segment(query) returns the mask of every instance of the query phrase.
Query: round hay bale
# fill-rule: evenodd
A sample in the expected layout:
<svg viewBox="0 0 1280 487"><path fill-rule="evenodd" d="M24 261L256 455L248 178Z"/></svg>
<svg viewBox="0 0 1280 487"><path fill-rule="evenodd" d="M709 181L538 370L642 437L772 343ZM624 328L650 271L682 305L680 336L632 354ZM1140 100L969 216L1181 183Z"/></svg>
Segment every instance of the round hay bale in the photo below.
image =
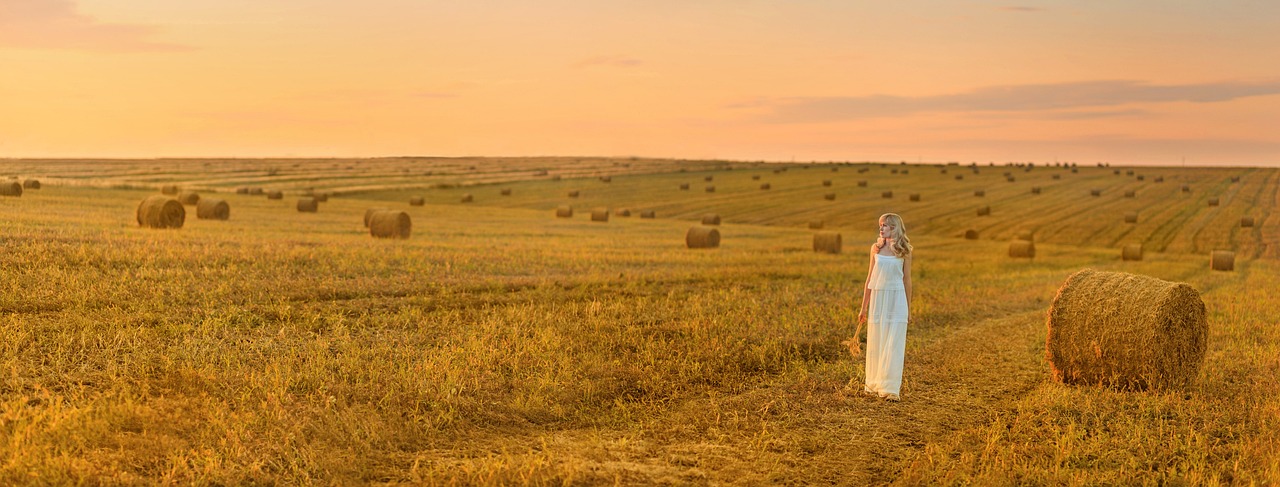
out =
<svg viewBox="0 0 1280 487"><path fill-rule="evenodd" d="M1010 258L1035 258L1035 247L1033 242L1024 240L1015 240L1011 242L1008 253Z"/></svg>
<svg viewBox="0 0 1280 487"><path fill-rule="evenodd" d="M275 190L267 192L267 199L272 200L283 200L283 192L278 190Z"/></svg>
<svg viewBox="0 0 1280 487"><path fill-rule="evenodd" d="M368 208L364 214L363 221L365 227L369 229L371 219L373 214L380 211L389 211L389 208L379 207L373 208Z"/></svg>
<svg viewBox="0 0 1280 487"><path fill-rule="evenodd" d="M607 183L611 183L612 179L611 176L602 176L599 178L601 182Z"/></svg>
<svg viewBox="0 0 1280 487"><path fill-rule="evenodd" d="M958 174L954 176L955 181L956 180L963 180L964 178L962 174Z"/></svg>
<svg viewBox="0 0 1280 487"><path fill-rule="evenodd" d="M368 226L370 230L370 235L377 238L393 238L406 239L410 237L411 231L411 218L407 212L398 210L384 210L373 211L370 215L367 211L368 219Z"/></svg>
<svg viewBox="0 0 1280 487"><path fill-rule="evenodd" d="M977 197L985 197L985 191L983 190L975 190L974 192L974 196Z"/></svg>
<svg viewBox="0 0 1280 487"><path fill-rule="evenodd" d="M1211 252L1211 270L1228 271L1234 271L1234 251L1224 251L1216 250Z"/></svg>
<svg viewBox="0 0 1280 487"><path fill-rule="evenodd" d="M771 184L769 183L764 183L760 185L760 189L763 190L770 190L771 188Z"/></svg>
<svg viewBox="0 0 1280 487"><path fill-rule="evenodd" d="M556 213L557 218L571 218L573 215L573 210L571 206L565 205L557 206Z"/></svg>
<svg viewBox="0 0 1280 487"><path fill-rule="evenodd" d="M410 206L425 206L425 198L421 196L415 196L410 198L409 202Z"/></svg>
<svg viewBox="0 0 1280 487"><path fill-rule="evenodd" d="M1032 230L1028 229L1020 229L1015 232L1015 239L1029 241L1034 242L1034 234Z"/></svg>
<svg viewBox="0 0 1280 487"><path fill-rule="evenodd" d="M680 189L683 190L689 190L690 188L690 184L688 183L684 183L680 184Z"/></svg>
<svg viewBox="0 0 1280 487"><path fill-rule="evenodd" d="M813 251L821 253L840 254L842 250L842 234L835 232L815 232L813 238Z"/></svg>
<svg viewBox="0 0 1280 487"><path fill-rule="evenodd" d="M18 181L8 181L6 182L0 183L0 195L20 197L23 192L23 187Z"/></svg>
<svg viewBox="0 0 1280 487"><path fill-rule="evenodd" d="M1187 193L1191 192L1191 189L1189 185L1182 185L1181 190L1183 193Z"/></svg>
<svg viewBox="0 0 1280 487"><path fill-rule="evenodd" d="M857 186L860 187L867 187L868 183L869 182L865 180L861 180L857 182Z"/></svg>
<svg viewBox="0 0 1280 487"><path fill-rule="evenodd" d="M609 209L603 207L593 208L591 215L591 221L602 222L608 222L609 218Z"/></svg>
<svg viewBox="0 0 1280 487"><path fill-rule="evenodd" d="M32 179L24 180L22 184L24 189L41 189L41 184L38 180Z"/></svg>
<svg viewBox="0 0 1280 487"><path fill-rule="evenodd" d="M825 222L821 220L816 220L814 221L810 221L808 225L809 229L813 229L815 230L824 228Z"/></svg>
<svg viewBox="0 0 1280 487"><path fill-rule="evenodd" d="M709 182L713 181L713 176L709 175L707 176L705 176L704 179L705 182Z"/></svg>
<svg viewBox="0 0 1280 487"><path fill-rule="evenodd" d="M652 219L656 218L656 214L654 210L644 210L640 212L640 218L645 219Z"/></svg>
<svg viewBox="0 0 1280 487"><path fill-rule="evenodd" d="M1210 198L1207 200L1208 206L1214 207L1219 206L1219 202L1220 202L1219 198L1214 197L1216 198Z"/></svg>
<svg viewBox="0 0 1280 487"><path fill-rule="evenodd" d="M1137 212L1126 212L1124 215L1124 223L1137 223L1138 216Z"/></svg>
<svg viewBox="0 0 1280 487"><path fill-rule="evenodd" d="M715 191L715 186L713 185L707 185L705 188L705 192L710 193L714 193Z"/></svg>
<svg viewBox="0 0 1280 487"><path fill-rule="evenodd" d="M1143 249L1142 244L1128 244L1123 247L1122 252L1122 261L1141 261L1143 258Z"/></svg>
<svg viewBox="0 0 1280 487"><path fill-rule="evenodd" d="M302 212L310 212L314 213L318 211L319 202L315 196L300 198L297 202L297 211Z"/></svg>
<svg viewBox="0 0 1280 487"><path fill-rule="evenodd" d="M512 194L512 190L509 188L504 188L500 190L500 195L503 196L509 196Z"/></svg>
<svg viewBox="0 0 1280 487"><path fill-rule="evenodd" d="M1070 172L1074 174L1075 173L1079 173L1078 168L1074 167L1072 167Z"/></svg>
<svg viewBox="0 0 1280 487"><path fill-rule="evenodd" d="M885 191L883 192L882 193L882 198L889 199L893 198L893 192L891 191Z"/></svg>
<svg viewBox="0 0 1280 487"><path fill-rule="evenodd" d="M1090 192L1091 196L1097 197L1101 196L1101 192L1103 192L1099 189L1091 189Z"/></svg>
<svg viewBox="0 0 1280 487"><path fill-rule="evenodd" d="M704 225L721 225L721 217L717 214L707 214L702 217L701 222Z"/></svg>
<svg viewBox="0 0 1280 487"><path fill-rule="evenodd" d="M1062 179L1062 175L1060 174L1054 174L1053 177L1053 179Z"/></svg>
<svg viewBox="0 0 1280 487"><path fill-rule="evenodd" d="M1009 177L1006 177L1006 181L1012 183L1016 181L1015 177L1011 176L1007 176Z"/></svg>
<svg viewBox="0 0 1280 487"><path fill-rule="evenodd" d="M183 191L178 194L177 198L180 203L184 205L197 205L200 198L199 194L193 191Z"/></svg>
<svg viewBox="0 0 1280 487"><path fill-rule="evenodd" d="M753 181L757 181L761 179L761 176L757 174L758 175L752 175L752 179Z"/></svg>
<svg viewBox="0 0 1280 487"><path fill-rule="evenodd" d="M180 188L175 185L166 185L161 187L161 193L167 195L176 195L180 192Z"/></svg>
<svg viewBox="0 0 1280 487"><path fill-rule="evenodd" d="M836 198L836 194L834 193L828 193L824 194L824 199L830 201L834 201Z"/></svg>
<svg viewBox="0 0 1280 487"><path fill-rule="evenodd" d="M576 198L580 197L580 191L578 190L572 190L567 193L567 196L571 198Z"/></svg>
<svg viewBox="0 0 1280 487"><path fill-rule="evenodd" d="M977 216L989 216L991 211L989 206L985 206L977 208Z"/></svg>
<svg viewBox="0 0 1280 487"><path fill-rule="evenodd" d="M827 187L831 187L833 183L832 180L823 180L822 182L822 186Z"/></svg>
<svg viewBox="0 0 1280 487"><path fill-rule="evenodd" d="M1037 187L1032 187L1031 189L1031 193L1034 194L1041 194L1041 187Z"/></svg>
<svg viewBox="0 0 1280 487"><path fill-rule="evenodd" d="M622 208L614 211L615 216L627 217L631 217L631 210L626 208Z"/></svg>
<svg viewBox="0 0 1280 487"><path fill-rule="evenodd" d="M1161 183L1165 181L1164 180L1163 176L1156 176L1153 181L1157 183Z"/></svg>
<svg viewBox="0 0 1280 487"><path fill-rule="evenodd" d="M969 229L964 233L964 238L970 240L975 240L979 238L979 234L977 230Z"/></svg>
<svg viewBox="0 0 1280 487"><path fill-rule="evenodd" d="M264 190L262 188L258 187L251 187L253 188L249 188L249 194L252 195L260 195L264 194Z"/></svg>
<svg viewBox="0 0 1280 487"><path fill-rule="evenodd" d="M1152 277L1119 272L1107 272L1085 269L1071 275L1060 288L1047 314L1046 356L1054 379L1069 384L1097 384L1123 389L1160 389L1181 388L1193 382L1204 360L1207 337L1206 310L1199 293L1188 284L1170 282Z"/></svg>
<svg viewBox="0 0 1280 487"><path fill-rule="evenodd" d="M461 199L461 203L469 203L473 202L473 195L469 193L462 195L460 201Z"/></svg>
<svg viewBox="0 0 1280 487"><path fill-rule="evenodd" d="M144 199L136 209L136 218L140 226L151 228L181 228L185 220L186 211L183 205L175 199L166 195L156 195Z"/></svg>
<svg viewBox="0 0 1280 487"><path fill-rule="evenodd" d="M1145 180L1145 176L1143 175L1137 175L1136 178L1139 181L1143 181Z"/></svg>
<svg viewBox="0 0 1280 487"><path fill-rule="evenodd" d="M1231 182L1234 183L1241 181L1239 176L1232 176L1231 178Z"/></svg>
<svg viewBox="0 0 1280 487"><path fill-rule="evenodd" d="M914 193L909 195L909 201L915 202L919 202L920 200L920 194L916 193Z"/></svg>
<svg viewBox="0 0 1280 487"><path fill-rule="evenodd" d="M694 226L689 229L686 234L686 242L687 248L718 248L720 241L720 234L718 229L701 226Z"/></svg>
<svg viewBox="0 0 1280 487"><path fill-rule="evenodd" d="M1137 193L1133 190L1126 190L1124 194L1124 197L1129 198L1135 198Z"/></svg>
<svg viewBox="0 0 1280 487"><path fill-rule="evenodd" d="M1254 226L1254 221L1253 217L1242 217L1240 225L1242 228L1249 228Z"/></svg>
<svg viewBox="0 0 1280 487"><path fill-rule="evenodd" d="M314 197L317 202L327 202L330 196L330 192L321 192L319 193L314 193Z"/></svg>
<svg viewBox="0 0 1280 487"><path fill-rule="evenodd" d="M249 188L247 187L237 187L235 191L236 194L249 194Z"/></svg>
<svg viewBox="0 0 1280 487"><path fill-rule="evenodd" d="M197 219L229 220L230 211L229 205L224 199L202 198L197 202Z"/></svg>

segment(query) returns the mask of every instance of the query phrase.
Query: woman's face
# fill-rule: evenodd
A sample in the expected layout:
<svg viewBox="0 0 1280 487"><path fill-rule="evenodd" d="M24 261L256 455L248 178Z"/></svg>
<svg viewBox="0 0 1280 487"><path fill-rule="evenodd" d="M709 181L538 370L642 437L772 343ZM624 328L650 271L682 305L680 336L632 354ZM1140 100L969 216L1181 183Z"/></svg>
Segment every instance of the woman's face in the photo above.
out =
<svg viewBox="0 0 1280 487"><path fill-rule="evenodd" d="M879 236L882 238L891 238L893 234L894 228L892 224L886 221L886 219L879 219Z"/></svg>

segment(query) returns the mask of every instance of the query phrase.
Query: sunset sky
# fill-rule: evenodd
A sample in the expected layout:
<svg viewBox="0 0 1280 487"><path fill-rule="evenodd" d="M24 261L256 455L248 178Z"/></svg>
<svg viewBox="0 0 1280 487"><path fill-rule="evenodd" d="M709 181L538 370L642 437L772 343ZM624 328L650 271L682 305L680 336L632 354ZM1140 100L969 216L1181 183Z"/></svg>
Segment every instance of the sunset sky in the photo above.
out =
<svg viewBox="0 0 1280 487"><path fill-rule="evenodd" d="M1075 161L1080 163L1280 166L1280 2L1267 0L1209 1L989 1L717 0L364 0L0 0L0 157L270 157L427 156L632 156L800 161Z"/></svg>

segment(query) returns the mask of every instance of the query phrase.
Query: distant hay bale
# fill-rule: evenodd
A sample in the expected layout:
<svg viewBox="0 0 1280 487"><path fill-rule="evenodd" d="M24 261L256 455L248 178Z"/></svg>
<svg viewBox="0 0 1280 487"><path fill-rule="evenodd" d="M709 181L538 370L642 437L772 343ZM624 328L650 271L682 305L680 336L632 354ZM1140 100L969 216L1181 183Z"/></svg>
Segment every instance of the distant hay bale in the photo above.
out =
<svg viewBox="0 0 1280 487"><path fill-rule="evenodd" d="M977 197L984 197L985 195L985 191L983 190L975 190L974 192L974 196Z"/></svg>
<svg viewBox="0 0 1280 487"><path fill-rule="evenodd" d="M376 238L385 238L408 239L411 234L411 217L406 211L381 209L371 213L365 212L368 217L368 227L370 231L370 235Z"/></svg>
<svg viewBox="0 0 1280 487"><path fill-rule="evenodd" d="M1031 193L1034 194L1041 194L1041 187L1037 187L1032 187L1031 189Z"/></svg>
<svg viewBox="0 0 1280 487"><path fill-rule="evenodd" d="M1139 181L1143 181L1145 180L1145 176L1143 175L1137 175L1136 178Z"/></svg>
<svg viewBox="0 0 1280 487"><path fill-rule="evenodd" d="M709 175L704 177L704 182L709 182L713 181L713 176Z"/></svg>
<svg viewBox="0 0 1280 487"><path fill-rule="evenodd" d="M156 195L144 199L136 209L136 218L140 226L151 228L181 228L185 220L186 211L183 205L175 199L166 195Z"/></svg>
<svg viewBox="0 0 1280 487"><path fill-rule="evenodd" d="M415 196L410 198L409 202L410 206L425 206L425 198L421 196Z"/></svg>
<svg viewBox="0 0 1280 487"><path fill-rule="evenodd" d="M1011 183L1016 181L1015 177L1011 176L1007 176L1009 177L1006 177L1006 181Z"/></svg>
<svg viewBox="0 0 1280 487"><path fill-rule="evenodd" d="M199 194L193 191L183 191L179 193L177 198L180 203L184 205L196 205L200 198Z"/></svg>
<svg viewBox="0 0 1280 487"><path fill-rule="evenodd" d="M1156 176L1153 181L1157 183L1161 183L1165 181L1164 180L1163 176Z"/></svg>
<svg viewBox="0 0 1280 487"><path fill-rule="evenodd" d="M1135 175L1133 170L1127 170L1126 173L1126 175L1131 176Z"/></svg>
<svg viewBox="0 0 1280 487"><path fill-rule="evenodd" d="M954 176L955 181L956 180L963 180L964 178L965 177L961 174L958 174Z"/></svg>
<svg viewBox="0 0 1280 487"><path fill-rule="evenodd" d="M1182 185L1181 187L1181 191L1184 193L1188 193L1191 192L1191 189L1189 185Z"/></svg>
<svg viewBox="0 0 1280 487"><path fill-rule="evenodd" d="M626 217L630 217L631 213L630 209L625 208L621 208L616 210L615 209L614 214L617 216Z"/></svg>
<svg viewBox="0 0 1280 487"><path fill-rule="evenodd" d="M230 211L229 205L224 199L202 198L197 202L197 219L229 220Z"/></svg>
<svg viewBox="0 0 1280 487"><path fill-rule="evenodd" d="M832 180L824 180L823 179L822 184L824 187L828 187L832 186L833 183Z"/></svg>
<svg viewBox="0 0 1280 487"><path fill-rule="evenodd" d="M684 183L680 184L680 189L683 190L689 190L690 188L690 184L688 183Z"/></svg>
<svg viewBox="0 0 1280 487"><path fill-rule="evenodd" d="M969 229L964 233L964 238L970 240L975 240L979 238L979 234L977 230Z"/></svg>
<svg viewBox="0 0 1280 487"><path fill-rule="evenodd" d="M1097 197L1101 196L1101 192L1103 192L1099 189L1091 189L1090 192L1091 196Z"/></svg>
<svg viewBox="0 0 1280 487"><path fill-rule="evenodd" d="M909 194L909 201L915 202L919 202L921 197L919 193L912 193L914 194Z"/></svg>
<svg viewBox="0 0 1280 487"><path fill-rule="evenodd" d="M718 229L701 226L694 226L689 229L686 234L686 242L687 248L715 248L719 246L720 240L720 234Z"/></svg>
<svg viewBox="0 0 1280 487"><path fill-rule="evenodd" d="M23 185L16 181L8 181L6 182L0 183L0 195L20 197L23 193Z"/></svg>
<svg viewBox="0 0 1280 487"><path fill-rule="evenodd" d="M764 183L760 185L760 189L763 190L770 190L771 188L771 184L769 183Z"/></svg>
<svg viewBox="0 0 1280 487"><path fill-rule="evenodd" d="M1231 182L1234 183L1241 181L1239 176L1232 176L1231 178Z"/></svg>
<svg viewBox="0 0 1280 487"><path fill-rule="evenodd" d="M321 192L317 193L313 193L313 197L315 198L317 202L327 202L331 194L328 192Z"/></svg>
<svg viewBox="0 0 1280 487"><path fill-rule="evenodd" d="M250 188L249 189L249 194L252 195L260 195L264 194L264 192L263 188L259 187L252 187Z"/></svg>
<svg viewBox="0 0 1280 487"><path fill-rule="evenodd" d="M1142 244L1128 244L1123 247L1122 252L1122 261L1141 261L1143 258L1143 248Z"/></svg>
<svg viewBox="0 0 1280 487"><path fill-rule="evenodd" d="M239 187L235 189L235 193L238 194L249 194L249 188L247 187Z"/></svg>
<svg viewBox="0 0 1280 487"><path fill-rule="evenodd" d="M1093 384L1131 390L1183 388L1194 380L1204 360L1207 338L1206 309L1199 293L1188 284L1171 282L1152 277L1118 272L1107 272L1085 269L1071 275L1060 288L1047 314L1046 356L1054 379L1067 384Z"/></svg>
<svg viewBox="0 0 1280 487"><path fill-rule="evenodd" d="M572 190L567 193L567 196L571 198L576 198L580 197L580 191L578 190Z"/></svg>
<svg viewBox="0 0 1280 487"><path fill-rule="evenodd" d="M1052 179L1056 180L1060 180L1061 179L1061 175L1057 174L1053 174L1055 175L1052 175Z"/></svg>
<svg viewBox="0 0 1280 487"><path fill-rule="evenodd" d="M1033 242L1024 240L1013 240L1010 244L1008 252L1009 257L1014 258L1035 258L1035 247Z"/></svg>
<svg viewBox="0 0 1280 487"><path fill-rule="evenodd" d="M1243 228L1249 228L1254 226L1254 217L1242 217L1240 225Z"/></svg>
<svg viewBox="0 0 1280 487"><path fill-rule="evenodd" d="M882 193L882 198L889 199L893 198L893 192L891 191L885 191L883 192Z"/></svg>
<svg viewBox="0 0 1280 487"><path fill-rule="evenodd" d="M834 193L828 193L824 194L824 199L830 201L834 201L836 198L836 194Z"/></svg>
<svg viewBox="0 0 1280 487"><path fill-rule="evenodd" d="M167 195L176 195L180 192L180 188L175 185L166 185L161 187L161 193Z"/></svg>
<svg viewBox="0 0 1280 487"><path fill-rule="evenodd" d="M512 194L512 190L509 188L504 188L500 190L500 195L503 196L509 196Z"/></svg>
<svg viewBox="0 0 1280 487"><path fill-rule="evenodd" d="M1219 206L1219 198L1214 197L1216 198L1210 198L1207 200L1208 206Z"/></svg>
<svg viewBox="0 0 1280 487"><path fill-rule="evenodd" d="M1124 215L1124 223L1137 223L1138 216L1137 212L1126 212Z"/></svg>
<svg viewBox="0 0 1280 487"><path fill-rule="evenodd" d="M571 218L573 215L573 210L571 206L565 205L557 206L556 213L557 218Z"/></svg>
<svg viewBox="0 0 1280 487"><path fill-rule="evenodd" d="M602 176L598 179L602 182L606 183L610 183L612 180L611 176Z"/></svg>
<svg viewBox="0 0 1280 487"><path fill-rule="evenodd" d="M23 181L22 185L24 189L41 189L41 184L38 180L32 179L28 179Z"/></svg>
<svg viewBox="0 0 1280 487"><path fill-rule="evenodd" d="M982 206L984 207L979 207L976 212L978 217L979 216L989 216L990 214L990 206Z"/></svg>
<svg viewBox="0 0 1280 487"><path fill-rule="evenodd" d="M867 187L868 183L869 182L865 180L861 180L857 182L857 186L860 187Z"/></svg>
<svg viewBox="0 0 1280 487"><path fill-rule="evenodd" d="M1034 234L1032 230L1028 229L1020 229L1015 232L1015 239L1020 240L1030 241L1034 242Z"/></svg>
<svg viewBox="0 0 1280 487"><path fill-rule="evenodd" d="M821 220L813 220L815 221L810 221L808 225L809 229L824 229L825 222Z"/></svg>
<svg viewBox="0 0 1280 487"><path fill-rule="evenodd" d="M813 238L813 251L821 253L840 254L842 250L842 234L835 232L815 232Z"/></svg>
<svg viewBox="0 0 1280 487"><path fill-rule="evenodd" d="M1235 255L1233 251L1228 251L1216 250L1211 252L1211 270L1228 271L1234 271L1234 265Z"/></svg>
<svg viewBox="0 0 1280 487"><path fill-rule="evenodd" d="M298 212L310 212L314 213L318 211L319 203L318 199L313 196L311 197L304 197L299 199L296 206Z"/></svg>
<svg viewBox="0 0 1280 487"><path fill-rule="evenodd" d="M756 180L757 181L761 179L761 176L757 174L752 176L752 180Z"/></svg>
<svg viewBox="0 0 1280 487"><path fill-rule="evenodd" d="M721 217L717 214L707 214L702 217L701 222L704 225L721 225Z"/></svg>
<svg viewBox="0 0 1280 487"><path fill-rule="evenodd" d="M656 214L654 210L644 210L640 212L640 218L645 219L651 219L656 218Z"/></svg>
<svg viewBox="0 0 1280 487"><path fill-rule="evenodd" d="M365 227L368 228L370 225L371 218L374 213L381 211L389 211L389 208L381 207L375 207L373 208L368 208L364 214L363 221Z"/></svg>
<svg viewBox="0 0 1280 487"><path fill-rule="evenodd" d="M267 199L274 200L279 200L283 199L283 192L279 190L275 190L267 192Z"/></svg>
<svg viewBox="0 0 1280 487"><path fill-rule="evenodd" d="M1136 197L1136 192L1133 190L1126 190L1124 194L1124 197L1128 198L1132 198Z"/></svg>
<svg viewBox="0 0 1280 487"><path fill-rule="evenodd" d="M465 194L463 194L460 199L461 204L462 203L468 203L473 202L473 195L469 193Z"/></svg>
<svg viewBox="0 0 1280 487"><path fill-rule="evenodd" d="M715 191L715 186L713 185L707 185L705 188L705 192L710 193L714 193Z"/></svg>
<svg viewBox="0 0 1280 487"><path fill-rule="evenodd" d="M600 222L608 222L610 213L608 208L600 207L592 209L591 216L591 221Z"/></svg>

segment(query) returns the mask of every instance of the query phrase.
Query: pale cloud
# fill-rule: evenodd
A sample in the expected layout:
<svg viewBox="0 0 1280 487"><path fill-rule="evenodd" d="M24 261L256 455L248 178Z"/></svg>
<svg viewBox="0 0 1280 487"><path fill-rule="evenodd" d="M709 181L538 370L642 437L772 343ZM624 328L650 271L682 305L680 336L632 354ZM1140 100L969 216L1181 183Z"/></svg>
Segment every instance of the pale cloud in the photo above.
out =
<svg viewBox="0 0 1280 487"><path fill-rule="evenodd" d="M1280 79L1257 82L1230 81L1226 82L1174 85L1155 85L1131 80L1110 80L1052 84L985 87L961 93L916 97L888 95L836 97L764 98L752 104L765 110L762 120L783 123L820 122L902 116L925 112L1040 112L1149 103L1184 102L1207 103L1222 102L1248 97L1280 94ZM744 108L740 102L733 108Z"/></svg>
<svg viewBox="0 0 1280 487"><path fill-rule="evenodd" d="M622 55L601 55L582 60L572 65L576 68L583 68L596 66L619 67L635 67L644 63L640 60Z"/></svg>
<svg viewBox="0 0 1280 487"><path fill-rule="evenodd" d="M1028 13L1033 12L1041 12L1047 9L1037 7L1017 6L1001 6L1000 10L1016 12L1024 12Z"/></svg>
<svg viewBox="0 0 1280 487"><path fill-rule="evenodd" d="M63 49L114 52L154 52L191 50L193 47L153 40L160 29L152 25L102 22L92 17L79 13L72 0L0 0L0 47L36 49Z"/></svg>

